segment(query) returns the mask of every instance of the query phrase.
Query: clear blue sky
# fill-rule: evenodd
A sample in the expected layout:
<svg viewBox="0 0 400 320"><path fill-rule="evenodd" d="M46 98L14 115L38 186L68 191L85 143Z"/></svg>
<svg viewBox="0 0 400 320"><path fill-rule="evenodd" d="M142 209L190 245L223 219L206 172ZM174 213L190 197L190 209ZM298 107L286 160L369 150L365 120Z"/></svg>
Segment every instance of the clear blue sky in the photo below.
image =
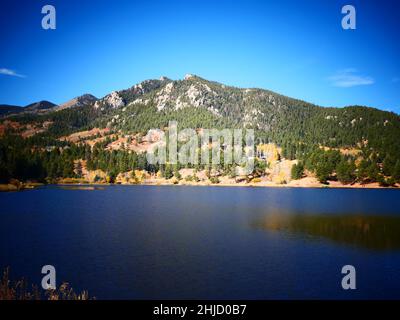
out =
<svg viewBox="0 0 400 320"><path fill-rule="evenodd" d="M111 91L127 88L140 81L165 75L173 79L181 79L188 72L211 80L242 87L259 87L325 106L366 105L400 113L400 6L394 1L338 0L222 1L156 1L59 1L53 0L35 1L1 0L0 5L0 103L23 105L43 99L59 103L84 93L91 93L101 98ZM357 29L344 31L341 26L341 6L353 3L357 12ZM43 30L41 26L41 7L46 4L55 5L57 12L57 30Z"/></svg>

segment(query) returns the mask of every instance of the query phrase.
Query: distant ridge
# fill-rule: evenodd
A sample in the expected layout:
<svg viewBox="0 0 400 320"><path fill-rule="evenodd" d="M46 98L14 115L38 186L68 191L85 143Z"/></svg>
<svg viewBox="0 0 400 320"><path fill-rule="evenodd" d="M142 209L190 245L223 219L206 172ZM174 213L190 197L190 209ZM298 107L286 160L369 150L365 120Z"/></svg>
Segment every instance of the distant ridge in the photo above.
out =
<svg viewBox="0 0 400 320"><path fill-rule="evenodd" d="M28 105L24 107L24 111L34 111L50 109L56 106L57 105L53 103L45 100L41 100L43 101L36 102Z"/></svg>
<svg viewBox="0 0 400 320"><path fill-rule="evenodd" d="M93 104L94 102L98 100L96 97L90 94L83 94L83 95L76 97L60 105L55 109L60 110L61 110L69 108L81 107L81 106Z"/></svg>
<svg viewBox="0 0 400 320"><path fill-rule="evenodd" d="M15 114L24 113L28 112L29 113L34 113L48 111L53 109L58 106L57 105L51 102L44 100L37 102L25 106L7 105L6 104L0 105L0 116L7 116Z"/></svg>
<svg viewBox="0 0 400 320"><path fill-rule="evenodd" d="M15 113L17 113L23 110L22 107L13 105L2 104L1 106L0 104L0 116Z"/></svg>

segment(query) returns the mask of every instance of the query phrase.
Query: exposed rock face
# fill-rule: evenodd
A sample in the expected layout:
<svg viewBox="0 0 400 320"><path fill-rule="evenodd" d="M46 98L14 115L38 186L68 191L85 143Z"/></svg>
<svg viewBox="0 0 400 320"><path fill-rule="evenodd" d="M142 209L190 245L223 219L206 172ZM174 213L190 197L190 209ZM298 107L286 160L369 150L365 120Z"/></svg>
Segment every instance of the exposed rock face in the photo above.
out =
<svg viewBox="0 0 400 320"><path fill-rule="evenodd" d="M194 78L194 75L190 74L186 74L184 78L184 80L188 80Z"/></svg>
<svg viewBox="0 0 400 320"><path fill-rule="evenodd" d="M210 86L208 82L196 76L189 74L185 76L185 80L172 81L168 78L163 76L158 80L147 80L133 86L129 89L117 92L124 100L127 105L138 104L142 104L147 105L152 102L156 107L159 112L165 109L173 109L178 110L183 108L192 106L197 107L205 107L216 115L220 115L217 107L211 103L209 97L218 95ZM184 81L190 79L192 80L189 82Z"/></svg>
<svg viewBox="0 0 400 320"><path fill-rule="evenodd" d="M121 95L127 94L134 95L143 95L159 88L167 83L172 81L165 77L161 77L163 78L159 80L147 80L143 81L140 83L135 85L129 89L127 90L120 91Z"/></svg>
<svg viewBox="0 0 400 320"><path fill-rule="evenodd" d="M95 102L94 107L95 109L102 108L106 107L117 108L125 106L125 102L124 101L117 91L113 91L112 93L99 100Z"/></svg>
<svg viewBox="0 0 400 320"><path fill-rule="evenodd" d="M166 103L170 100L171 96L170 96L174 85L173 82L170 82L162 89L158 92L156 100L157 106L157 110L159 111L163 109L166 105Z"/></svg>
<svg viewBox="0 0 400 320"><path fill-rule="evenodd" d="M196 86L192 85L191 85L188 90L187 92L187 96L192 104L197 107L201 104L201 93L199 89Z"/></svg>
<svg viewBox="0 0 400 320"><path fill-rule="evenodd" d="M149 104L150 100L151 99L145 99L145 100L141 98L139 98L135 100L130 103L129 104L129 105L140 104L146 105ZM125 111L126 108L125 107L123 111Z"/></svg>
<svg viewBox="0 0 400 320"><path fill-rule="evenodd" d="M113 91L108 97L106 101L112 108L116 108L124 106L125 104L123 100L116 91Z"/></svg>

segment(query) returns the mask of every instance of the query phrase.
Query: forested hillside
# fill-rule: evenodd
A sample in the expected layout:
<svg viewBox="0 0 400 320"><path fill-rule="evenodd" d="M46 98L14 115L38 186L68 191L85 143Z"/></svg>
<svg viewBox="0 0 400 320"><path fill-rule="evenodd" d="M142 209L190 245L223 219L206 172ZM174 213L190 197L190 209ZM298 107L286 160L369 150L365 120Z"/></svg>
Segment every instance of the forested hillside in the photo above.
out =
<svg viewBox="0 0 400 320"><path fill-rule="evenodd" d="M101 170L107 173L111 181L120 173L138 169L169 176L179 172L180 167L169 168L147 165L145 151L141 150L141 140L151 128L165 129L171 120L177 121L179 128L251 128L255 130L257 145L274 144L281 149L278 161L287 160L297 160L292 169L292 179L298 179L310 174L316 176L320 182L327 183L331 180L338 180L343 183L366 182L378 182L382 185L394 185L400 181L400 145L397 140L400 135L400 118L397 114L360 106L351 106L343 108L325 108L260 89L244 89L227 86L188 74L183 80L174 81L164 77L158 80L147 80L128 89L111 93L99 100L95 98L83 99L72 107L59 108L49 104L42 108L38 106L41 112L27 112L16 114L4 114L0 120L0 178L3 183L13 179L28 180L53 181L58 178L78 178L77 160L84 160L90 170ZM258 158L253 178L266 175L266 168L273 166L264 158ZM216 169L223 175L231 175L232 169L222 163ZM79 137L79 132L90 132L94 129L108 129L93 136ZM213 169L198 166L196 170L209 170ZM79 139L71 139L74 133Z"/></svg>

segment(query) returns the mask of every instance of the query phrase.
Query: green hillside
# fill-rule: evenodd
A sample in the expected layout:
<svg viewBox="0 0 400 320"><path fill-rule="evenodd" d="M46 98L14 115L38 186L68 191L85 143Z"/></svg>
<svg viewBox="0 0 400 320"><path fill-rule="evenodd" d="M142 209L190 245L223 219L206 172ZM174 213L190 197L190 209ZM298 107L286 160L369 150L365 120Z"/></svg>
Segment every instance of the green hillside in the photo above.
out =
<svg viewBox="0 0 400 320"><path fill-rule="evenodd" d="M91 148L86 145L58 140L63 136L94 128L109 128L111 133L119 135L145 135L148 130L154 128L165 128L171 120L177 121L180 128L251 128L255 130L257 141L261 143L275 143L282 148L282 158L299 160L296 176L301 177L305 169L315 173L320 181L326 182L330 179L338 179L349 184L357 180L364 182L378 181L383 185L390 185L400 180L400 145L397 140L400 135L400 118L397 114L360 106L351 106L343 108L325 108L260 89L241 89L206 80L189 74L184 80L173 81L167 78L145 81L128 89L113 93L95 102L73 108L39 113L35 112L3 116L0 120L4 128L0 141L0 179L5 182L11 178L43 180L47 178L75 176L73 161L77 159L87 159L91 165L103 163L98 166L114 175L121 171L138 167L154 172L161 169L147 166L145 157L126 150L105 151L107 143L103 142ZM50 122L46 129L26 137L21 137L22 127L31 124L39 128ZM342 154L339 149L358 149L358 155ZM17 122L21 128L5 127L4 122Z"/></svg>

